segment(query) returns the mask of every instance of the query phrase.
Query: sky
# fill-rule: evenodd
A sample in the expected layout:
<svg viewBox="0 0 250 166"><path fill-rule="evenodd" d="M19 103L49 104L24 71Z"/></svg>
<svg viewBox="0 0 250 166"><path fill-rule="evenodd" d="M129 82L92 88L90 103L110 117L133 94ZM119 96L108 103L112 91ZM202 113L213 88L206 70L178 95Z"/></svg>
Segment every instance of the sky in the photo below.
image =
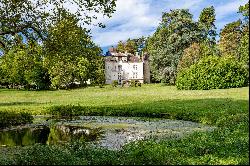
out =
<svg viewBox="0 0 250 166"><path fill-rule="evenodd" d="M138 38L142 36L147 36L152 35L155 31L161 20L162 12L168 12L172 9L189 9L189 11L193 16L194 20L197 21L199 17L199 15L203 8L211 6L215 6L216 20L215 24L217 28L217 34L228 23L238 20L242 16L238 13L237 13L239 6L246 4L249 0L117 0L116 7L116 11L113 13L111 18L104 17L99 14L97 22L101 22L105 24L107 28L100 28L96 26L91 26L91 35L94 42L103 49L104 54L110 46L115 46L120 40L125 41L129 38Z"/></svg>

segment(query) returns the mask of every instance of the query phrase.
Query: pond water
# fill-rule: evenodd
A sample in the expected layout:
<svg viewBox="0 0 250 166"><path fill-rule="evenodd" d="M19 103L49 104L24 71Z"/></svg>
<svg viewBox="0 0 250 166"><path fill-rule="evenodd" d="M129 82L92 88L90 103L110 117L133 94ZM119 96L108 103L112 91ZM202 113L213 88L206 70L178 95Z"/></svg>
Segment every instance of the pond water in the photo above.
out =
<svg viewBox="0 0 250 166"><path fill-rule="evenodd" d="M33 124L15 127L8 129L0 130L0 146L21 146L32 145L36 143L47 144L61 144L75 140L83 140L93 145L115 150L122 148L122 146L132 141L154 138L155 140L170 139L174 139L179 138L196 131L210 131L214 129L214 127L204 125L188 121L148 118L117 117L93 116L82 116L72 119L53 119L49 117L40 117L36 116Z"/></svg>

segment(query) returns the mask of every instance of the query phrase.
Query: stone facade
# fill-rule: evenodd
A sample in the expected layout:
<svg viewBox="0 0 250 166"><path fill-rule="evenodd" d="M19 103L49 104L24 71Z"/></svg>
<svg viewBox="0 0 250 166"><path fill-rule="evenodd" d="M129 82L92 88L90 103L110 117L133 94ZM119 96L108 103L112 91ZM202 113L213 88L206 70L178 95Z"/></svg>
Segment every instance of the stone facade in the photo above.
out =
<svg viewBox="0 0 250 166"><path fill-rule="evenodd" d="M144 83L145 81L144 77L145 78L144 74L145 70L144 69L148 67L144 64L148 65L148 64L144 59L144 57L140 57L139 55L135 55L128 53L117 53L114 48L111 48L107 54L109 55L105 57L105 74L106 84L112 84L113 81L116 80L118 81L118 84L122 84L123 81L127 81L136 80L140 82L140 83ZM149 81L148 80L148 75L147 77L147 83L151 82Z"/></svg>

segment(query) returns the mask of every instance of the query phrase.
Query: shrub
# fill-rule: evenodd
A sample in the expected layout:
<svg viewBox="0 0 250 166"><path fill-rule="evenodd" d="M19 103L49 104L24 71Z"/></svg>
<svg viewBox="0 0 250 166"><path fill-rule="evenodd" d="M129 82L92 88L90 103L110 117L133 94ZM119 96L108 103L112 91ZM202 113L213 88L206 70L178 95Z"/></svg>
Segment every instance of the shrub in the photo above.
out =
<svg viewBox="0 0 250 166"><path fill-rule="evenodd" d="M0 128L3 128L13 126L25 124L30 123L32 123L33 119L33 116L31 114L24 112L17 113L11 112L4 111L0 112Z"/></svg>
<svg viewBox="0 0 250 166"><path fill-rule="evenodd" d="M141 87L141 83L139 82L136 84L140 87Z"/></svg>
<svg viewBox="0 0 250 166"><path fill-rule="evenodd" d="M114 87L117 87L118 85L118 81L116 80L115 79L112 83L113 88Z"/></svg>
<svg viewBox="0 0 250 166"><path fill-rule="evenodd" d="M122 87L124 87L126 85L127 81L125 80L123 80L122 83Z"/></svg>
<svg viewBox="0 0 250 166"><path fill-rule="evenodd" d="M67 149L63 147L56 146L52 146L35 144L34 146L30 146L22 148L19 152L15 154L14 163L10 163L16 165L79 165L81 164L86 165L87 162L83 159L81 159L75 156Z"/></svg>
<svg viewBox="0 0 250 166"><path fill-rule="evenodd" d="M197 62L200 58L202 54L201 52L201 48L199 44L197 43L193 43L192 45L184 50L183 55L178 64L177 69L178 72L184 69L189 67Z"/></svg>
<svg viewBox="0 0 250 166"><path fill-rule="evenodd" d="M183 70L178 73L177 78L176 85L178 89L195 90L222 89L227 88L231 88L247 86L248 82L248 72L242 64L231 57L225 57L210 56L203 58L197 63L191 66L187 69Z"/></svg>
<svg viewBox="0 0 250 166"><path fill-rule="evenodd" d="M131 80L130 87L136 87L136 81L135 80Z"/></svg>

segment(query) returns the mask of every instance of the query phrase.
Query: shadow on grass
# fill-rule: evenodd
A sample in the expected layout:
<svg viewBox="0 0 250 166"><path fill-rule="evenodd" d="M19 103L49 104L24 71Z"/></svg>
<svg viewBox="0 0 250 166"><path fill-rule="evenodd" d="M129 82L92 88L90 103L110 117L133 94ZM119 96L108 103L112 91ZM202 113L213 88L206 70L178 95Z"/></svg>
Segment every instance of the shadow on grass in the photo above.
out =
<svg viewBox="0 0 250 166"><path fill-rule="evenodd" d="M14 106L27 105L36 105L34 104L38 105L36 104L41 104L43 103L33 102L9 102L7 103L0 103L0 107L3 106Z"/></svg>
<svg viewBox="0 0 250 166"><path fill-rule="evenodd" d="M225 118L232 115L237 115L244 116L248 115L248 100L237 100L226 98L227 99L216 98L212 99L210 98L208 99L180 100L164 100L152 102L138 103L118 105L94 106L68 105L63 105L53 106L48 108L49 113L54 115L65 116L75 116L79 115L98 116L113 116L136 117L152 117L173 119L184 120L199 122L207 124L214 124L220 119Z"/></svg>

